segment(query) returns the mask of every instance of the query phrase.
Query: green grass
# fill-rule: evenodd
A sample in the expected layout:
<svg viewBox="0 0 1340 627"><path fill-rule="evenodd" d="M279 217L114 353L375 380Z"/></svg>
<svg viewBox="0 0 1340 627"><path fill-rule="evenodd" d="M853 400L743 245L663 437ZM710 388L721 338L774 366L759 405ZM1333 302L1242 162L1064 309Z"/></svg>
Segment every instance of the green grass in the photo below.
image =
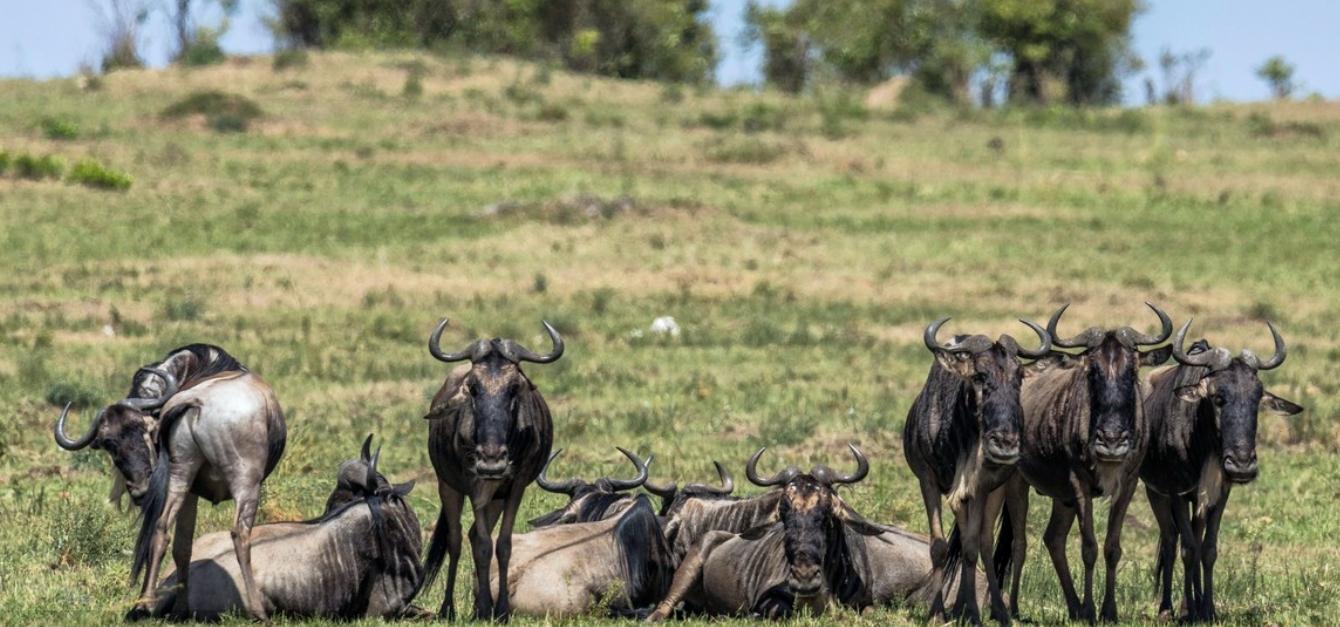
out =
<svg viewBox="0 0 1340 627"><path fill-rule="evenodd" d="M1340 108L1330 102L1133 111L866 112L860 94L791 98L769 93L681 90L669 98L661 85L572 75L489 57L457 59L391 54L313 54L301 65L263 62L108 74L97 91L80 91L73 81L5 81L0 106L0 145L13 157L0 188L0 389L0 549L0 617L15 622L117 622L135 596L127 584L133 520L105 503L111 466L100 452L65 453L52 444L49 430L63 400L91 404L70 418L81 429L99 405L121 397L135 368L186 342L221 343L273 384L289 416L290 447L267 486L261 517L275 522L318 514L338 466L372 430L387 442L381 466L396 480L420 479L411 501L426 527L438 512L421 415L448 368L428 357L422 343L439 316L453 318L445 345L501 334L543 349L542 317L558 325L569 345L560 363L526 368L551 403L566 471L588 475L625 470L615 444L655 455L654 479L707 480L717 458L737 473L756 446L771 445L780 462L841 464L844 443L855 440L873 457L872 477L848 496L869 517L924 530L921 500L899 449L902 419L930 364L919 333L931 318L952 314L954 331L1026 333L1014 318L1042 319L1060 303L1073 302L1063 329L1153 322L1141 301L1152 300L1217 343L1264 352L1271 346L1261 316L1277 321L1290 343L1289 362L1265 376L1267 388L1308 407L1297 419L1261 418L1262 478L1234 493L1224 527L1217 579L1221 615L1232 624L1327 622L1340 611L1332 562L1340 556L1340 522L1331 514L1340 473L1340 294L1332 258L1340 233ZM1142 494L1131 507L1119 591L1123 618L1152 622L1153 521ZM29 154L93 159L135 173L135 185L116 194L25 179ZM1065 609L1040 540L1047 505L1033 498L1024 613L1045 624L1062 620ZM159 117L173 102L195 102L188 116L249 112L244 134ZM48 117L102 130L70 142L35 133L33 123ZM899 609L840 620L923 624L921 612ZM228 528L232 506L202 510L199 533ZM650 334L652 319L671 314L683 329L678 338ZM559 501L536 493L522 507L528 519ZM417 77L414 98L402 98L409 70ZM442 584L421 601L435 610ZM461 584L457 606L468 607L469 585Z"/></svg>

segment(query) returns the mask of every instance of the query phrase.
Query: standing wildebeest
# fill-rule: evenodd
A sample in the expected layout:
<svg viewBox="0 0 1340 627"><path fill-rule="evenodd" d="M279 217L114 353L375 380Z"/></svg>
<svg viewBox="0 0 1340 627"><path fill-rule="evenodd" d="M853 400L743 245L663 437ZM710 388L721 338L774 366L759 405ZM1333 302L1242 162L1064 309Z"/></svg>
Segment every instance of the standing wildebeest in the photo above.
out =
<svg viewBox="0 0 1340 627"><path fill-rule="evenodd" d="M1106 574L1101 619L1111 621L1117 620L1115 596L1117 566L1121 556L1120 533L1148 440L1138 375L1140 365L1156 365L1166 360L1172 348L1140 349L1166 341L1172 332L1172 322L1160 308L1147 303L1160 320L1161 332L1153 337L1127 327L1106 331L1094 327L1069 340L1057 336L1056 326L1068 304L1055 311L1046 328L1056 347L1083 349L1077 355L1056 354L1029 365L1021 392L1024 420L1020 458L1016 465L1022 476L1010 480L1005 508L1012 524L1003 525L995 560L1001 575L1012 558L1014 565L1011 600L1017 613L1019 580L1024 556L1010 557L1005 545L1013 542L1007 535L1011 529L1024 534L1027 512L1027 483L1052 501L1052 513L1043 537L1066 599L1070 619L1094 620L1093 575L1097 554L1093 507L1094 497L1112 498L1104 547ZM1077 513L1080 517L1084 576L1084 600L1078 598L1067 560L1065 542Z"/></svg>
<svg viewBox="0 0 1340 627"><path fill-rule="evenodd" d="M678 568L668 594L648 619L654 621L666 619L680 601L690 601L712 615L753 615L777 618L788 616L802 606L819 615L831 601L860 610L878 604L927 598L932 582L927 541L912 534L866 521L836 493L836 485L859 482L870 470L866 458L853 446L849 447L859 466L852 475L841 475L822 465L802 474L794 465L767 479L759 478L755 466L764 449L760 449L750 460L745 470L751 482L764 487L777 486L769 515L752 528L740 533L709 531L695 544Z"/></svg>
<svg viewBox="0 0 1340 627"><path fill-rule="evenodd" d="M513 525L525 488L538 476L551 450L553 435L550 411L536 387L520 368L521 361L549 364L560 358L565 348L560 334L547 322L543 324L554 346L548 355L539 355L513 341L495 338L477 340L459 352L447 354L440 349L440 337L449 320L443 318L429 338L428 351L438 360L447 363L467 360L471 363L453 369L432 401L429 413L429 452L438 480L438 489L442 507L429 546L425 567L427 588L440 568L444 557L449 557L446 589L440 614L454 620L455 612L453 593L460 553L462 504L468 495L475 515L470 537L477 581L474 603L475 619L506 618L510 609L507 589L500 590L496 602L489 590L490 572L495 552L491 534L501 515L502 525L495 546L499 575L506 582Z"/></svg>
<svg viewBox="0 0 1340 627"><path fill-rule="evenodd" d="M1008 625L1009 619L992 563L991 536L1003 496L1002 486L1014 473L1014 465L1018 458L1022 416L1019 395L1023 374L1020 358L1037 359L1049 354L1052 340L1043 328L1027 320L1020 320L1041 338L1041 348L1032 351L1021 349L1013 337L1004 334L995 342L983 335L955 336L951 344L941 345L936 336L948 317L929 324L922 339L935 358L924 386L908 413L903 436L905 458L919 482L928 517L932 541L930 554L938 578L946 566L948 548L941 528L940 499L945 494L955 518L952 540L961 560L960 584L952 613L980 623L974 583L979 552L985 564L992 616ZM943 622L943 593L932 601L932 621Z"/></svg>
<svg viewBox="0 0 1340 627"><path fill-rule="evenodd" d="M1157 559L1160 617L1172 617L1171 592L1175 553L1181 536L1184 571L1184 602L1188 620L1215 620L1213 589L1213 568L1217 555L1218 530L1232 485L1252 482L1258 474L1255 446L1258 408L1286 415L1301 413L1303 407L1264 391L1257 372L1279 367L1286 357L1285 343L1273 324L1268 323L1275 346L1275 354L1264 362L1245 349L1236 359L1226 348L1212 348L1204 339L1194 343L1189 352L1182 352L1189 320L1172 339L1173 356L1180 365L1154 373L1149 379L1149 394L1144 404L1150 431L1150 443L1140 471L1160 532Z"/></svg>
<svg viewBox="0 0 1340 627"><path fill-rule="evenodd" d="M553 525L513 536L512 564L506 580L513 611L525 615L558 618L585 613L603 605L614 615L629 615L654 604L664 596L674 570L674 563L657 517L646 495L629 498L629 505L620 514L593 521ZM497 593L501 574L493 572L490 587Z"/></svg>
<svg viewBox="0 0 1340 627"><path fill-rule="evenodd" d="M251 534L260 495L260 486L281 458L287 436L282 410L270 386L217 346L194 344L170 352L165 360L137 372L130 397L100 411L85 435L74 441L64 434L68 404L53 429L59 446L71 451L90 446L108 451L143 519L135 546L132 579L137 578L142 568L146 571L140 598L129 617L136 618L146 615L155 607L155 584L169 539L169 527L174 527L173 560L180 572L190 563L198 497L203 497L216 504L231 497L237 504L231 538L242 575L247 613L261 620L267 616L254 584L250 564ZM181 587L188 587L187 576L181 577ZM189 595L179 595L183 604Z"/></svg>
<svg viewBox="0 0 1340 627"><path fill-rule="evenodd" d="M567 495L570 499L564 506L529 522L532 527L544 527L553 525L595 521L616 517L633 505L635 496L626 492L642 486L648 478L648 466L655 457L651 455L645 463L631 452L621 447L615 447L632 462L638 473L633 479L625 480L603 477L590 482L574 478L555 483L547 478L547 469L563 450L556 450L549 458L535 483L545 491Z"/></svg>
<svg viewBox="0 0 1340 627"><path fill-rule="evenodd" d="M421 533L418 519L404 499L413 487L413 482L393 486L377 469L379 455L369 455L370 435L359 458L340 464L336 486L321 517L309 521L261 524L254 528L252 550L254 579L267 613L299 617L355 618L364 617L394 618L403 614L417 590L422 573L420 562ZM153 615L178 619L217 620L229 613L244 609L241 596L244 583L226 531L205 535L195 542L194 559L188 567L192 585L185 593L176 588L178 573L171 573L161 586L163 593ZM176 596L189 593L189 612L174 611Z"/></svg>

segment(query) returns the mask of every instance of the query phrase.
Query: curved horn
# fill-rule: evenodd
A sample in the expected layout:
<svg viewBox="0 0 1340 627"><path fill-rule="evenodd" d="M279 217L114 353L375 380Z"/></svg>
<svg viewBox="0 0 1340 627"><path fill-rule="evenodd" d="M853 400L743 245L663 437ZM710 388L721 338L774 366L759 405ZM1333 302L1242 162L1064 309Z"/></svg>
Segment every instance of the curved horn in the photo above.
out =
<svg viewBox="0 0 1340 627"><path fill-rule="evenodd" d="M734 489L734 481L731 475L720 462L714 460L713 463L716 469L721 485L720 487L707 485L702 483L695 483L687 485L685 488L687 490L691 489L695 491L724 496L731 494Z"/></svg>
<svg viewBox="0 0 1340 627"><path fill-rule="evenodd" d="M835 484L850 484L858 482L865 478L868 474L870 469L868 460L860 450L853 444L849 443L849 449L857 462L857 468L854 473L847 475L843 475L831 472L826 469L822 478L824 482L830 485ZM817 473L815 478L820 478Z"/></svg>
<svg viewBox="0 0 1340 627"><path fill-rule="evenodd" d="M678 492L678 486L674 481L663 484L659 484L649 481L645 481L642 487L652 494L663 499L672 499Z"/></svg>
<svg viewBox="0 0 1340 627"><path fill-rule="evenodd" d="M1064 339L1057 334L1057 323L1071 303L1067 303L1053 313L1048 322L1046 330L1055 346L1063 348L1088 348L1099 339L1099 329L1091 328L1070 339Z"/></svg>
<svg viewBox="0 0 1340 627"><path fill-rule="evenodd" d="M1175 360L1180 364L1188 366L1210 366L1213 361L1214 355L1214 351L1206 351L1193 355L1188 355L1184 350L1184 343L1185 337L1195 318L1191 318L1176 333L1171 344L1172 354Z"/></svg>
<svg viewBox="0 0 1340 627"><path fill-rule="evenodd" d="M1017 354L1022 357L1030 359L1040 359L1050 353L1052 344L1052 337L1046 330L1036 323L1023 319L1019 319L1019 321L1033 330L1039 337L1041 341L1041 346L1035 350L1026 350L1021 347L1017 349Z"/></svg>
<svg viewBox="0 0 1340 627"><path fill-rule="evenodd" d="M927 348L932 351L939 350L946 350L946 347L941 345L938 341L937 336L940 329L951 317L944 317L935 321L928 325L923 334L923 340Z"/></svg>
<svg viewBox="0 0 1340 627"><path fill-rule="evenodd" d="M766 450L766 447L761 447L748 461L746 467L746 475L749 480L756 485L762 487L770 487L780 485L788 482L796 476L799 472L797 468L793 466L789 466L772 477L765 479L758 477L756 466L758 460Z"/></svg>
<svg viewBox="0 0 1340 627"><path fill-rule="evenodd" d="M373 438L373 434L369 433L363 442L361 448L361 460L367 462L371 461L371 450L370 445Z"/></svg>
<svg viewBox="0 0 1340 627"><path fill-rule="evenodd" d="M1152 303L1146 302L1145 304L1157 315L1160 321L1160 333L1156 336L1151 336L1136 332L1132 332L1131 338L1137 346L1143 345L1146 346L1159 344L1167 340L1171 336L1173 329L1173 325L1169 316L1161 309Z"/></svg>
<svg viewBox="0 0 1340 627"><path fill-rule="evenodd" d="M527 361L539 364L547 364L558 360L564 352L564 343L560 334L549 322L541 320L543 325L551 340L552 346L551 352L546 355L539 355L519 344L510 340L506 343L510 358L516 361Z"/></svg>
<svg viewBox="0 0 1340 627"><path fill-rule="evenodd" d="M630 490L644 485L648 477L648 471L647 464L641 460L633 453L621 447L615 447L622 453L632 462L638 472L637 476L629 480L609 479L609 484L614 491Z"/></svg>
<svg viewBox="0 0 1340 627"><path fill-rule="evenodd" d="M370 460L369 467L372 472L377 472L380 455L382 450L382 446L383 445L379 444L377 450L372 456Z"/></svg>
<svg viewBox="0 0 1340 627"><path fill-rule="evenodd" d="M546 491L551 492L571 495L582 483L576 479L570 479L560 482L555 483L550 481L547 476L547 470L552 461L562 453L563 449L558 449L549 457L536 480L537 485Z"/></svg>
<svg viewBox="0 0 1340 627"><path fill-rule="evenodd" d="M440 345L440 339L443 332L449 323L449 318L442 318L430 336L428 343L428 348L431 355L438 360L446 363L450 363L464 360L470 357L472 350L472 346L458 352L447 354L442 351Z"/></svg>
<svg viewBox="0 0 1340 627"><path fill-rule="evenodd" d="M1275 347L1275 351L1271 358L1265 361L1255 365L1255 368L1262 371L1276 368L1283 363L1287 355L1287 351L1285 342L1274 324L1267 320L1267 324L1271 332Z"/></svg>
<svg viewBox="0 0 1340 627"><path fill-rule="evenodd" d="M179 389L179 383L176 377L169 371L155 367L147 367L140 369L159 376L165 380L165 390L160 396L150 399L129 398L121 400L118 404L142 411L152 410L163 406Z"/></svg>
<svg viewBox="0 0 1340 627"><path fill-rule="evenodd" d="M99 412L85 434L76 440L70 439L65 433L65 425L68 413L72 404L67 402L54 426L53 431L56 443L65 450L74 451L87 447L94 439L105 412Z"/></svg>

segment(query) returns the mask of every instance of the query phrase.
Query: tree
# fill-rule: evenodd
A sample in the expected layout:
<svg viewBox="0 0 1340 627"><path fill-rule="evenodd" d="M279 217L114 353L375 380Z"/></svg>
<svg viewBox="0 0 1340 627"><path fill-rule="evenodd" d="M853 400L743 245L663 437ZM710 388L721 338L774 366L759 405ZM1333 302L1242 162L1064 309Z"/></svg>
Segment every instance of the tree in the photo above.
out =
<svg viewBox="0 0 1340 627"><path fill-rule="evenodd" d="M743 35L743 43L761 43L765 54L762 69L763 77L767 83L789 93L797 93L803 90L808 81L811 68L811 51L809 38L791 12L777 8L761 6L751 1L747 6L745 16L746 30Z"/></svg>
<svg viewBox="0 0 1340 627"><path fill-rule="evenodd" d="M225 15L224 24L217 28L203 28L196 26L193 16L192 0L171 0L168 4L168 14L177 42L177 48L173 58L179 61L187 60L192 53L192 49L203 44L207 49L195 53L198 59L213 61L221 59L223 55L217 41L227 27L227 16L234 14L239 5L239 0L195 0L195 10L209 5L212 1L217 3Z"/></svg>
<svg viewBox="0 0 1340 627"><path fill-rule="evenodd" d="M1297 86L1293 80L1295 67L1278 54L1266 60L1261 66L1256 69L1256 74L1269 84L1275 99L1281 100L1290 99Z"/></svg>
<svg viewBox="0 0 1340 627"><path fill-rule="evenodd" d="M118 69L143 67L144 63L139 54L139 27L148 19L148 4L143 0L106 0L102 2L95 0L89 0L90 6L97 16L99 22L98 27L105 41L101 65L103 73Z"/></svg>
<svg viewBox="0 0 1340 627"><path fill-rule="evenodd" d="M1163 75L1164 87L1163 103L1170 105L1189 104L1195 102L1195 90L1196 76L1212 53L1206 48L1182 53L1174 53L1168 48L1164 48L1159 57L1159 65Z"/></svg>

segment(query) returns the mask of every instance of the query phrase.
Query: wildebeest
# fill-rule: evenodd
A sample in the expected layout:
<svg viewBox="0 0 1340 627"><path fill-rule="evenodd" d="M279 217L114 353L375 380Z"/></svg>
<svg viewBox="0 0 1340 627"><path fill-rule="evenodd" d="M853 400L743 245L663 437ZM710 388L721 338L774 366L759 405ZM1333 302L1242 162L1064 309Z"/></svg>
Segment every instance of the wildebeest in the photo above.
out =
<svg viewBox="0 0 1340 627"><path fill-rule="evenodd" d="M542 323L552 342L552 352L542 356L509 339L480 339L458 352L447 354L440 349L440 338L449 321L443 318L431 334L428 345L431 356L446 363L468 360L469 364L453 369L432 401L426 418L429 422L429 454L438 479L438 490L442 505L425 562L426 586L431 584L445 557L449 558L446 589L440 615L455 618L453 593L460 552L462 504L468 495L475 515L470 537L477 581L473 611L476 619L505 618L510 610L507 589L500 590L496 602L490 591L490 566L496 556L500 578L506 581L516 514L526 487L535 480L551 452L553 433L550 411L541 395L519 366L523 362L550 364L561 357L565 348L560 334L546 322ZM495 546L491 534L500 517L503 521Z"/></svg>
<svg viewBox="0 0 1340 627"><path fill-rule="evenodd" d="M1180 539L1183 549L1185 619L1215 621L1213 569L1217 554L1218 530L1232 485L1252 482L1257 475L1256 437L1258 408L1290 416L1301 412L1303 407L1265 391L1257 373L1281 366L1286 356L1286 344L1273 324L1267 322L1275 345L1274 355L1263 361L1246 349L1236 358L1227 349L1211 347L1204 339L1193 343L1189 351L1182 350L1190 320L1175 334L1171 348L1178 365L1151 374L1144 406L1151 438L1140 472L1160 531L1157 558L1160 617L1170 618L1174 556Z"/></svg>
<svg viewBox="0 0 1340 627"><path fill-rule="evenodd" d="M732 496L734 488L734 479L720 462L714 460L713 463L718 475L720 486L713 486L701 483L690 483L681 488L674 482L660 484L649 481L644 482L644 489L661 499L660 517L667 518L677 516L691 500L701 500L727 502L740 501L740 497Z"/></svg>
<svg viewBox="0 0 1340 627"><path fill-rule="evenodd" d="M865 520L836 493L836 486L858 482L868 474L869 462L854 446L850 447L858 468L849 476L820 465L803 474L792 465L771 478L760 478L755 468L763 448L753 455L745 471L751 482L764 487L778 487L769 494L778 494L767 519L740 534L716 530L706 534L694 545L677 570L668 594L648 619L665 620L681 601L690 601L711 615L751 615L780 618L806 606L815 614L823 612L830 601L857 609L925 596L932 585L926 539Z"/></svg>
<svg viewBox="0 0 1340 627"><path fill-rule="evenodd" d="M654 457L650 455L646 463L623 447L615 447L631 461L637 471L637 476L627 480L604 477L589 482L576 478L555 482L547 478L548 468L561 453L562 449L555 451L549 458L536 480L536 484L545 491L567 495L570 499L564 506L530 521L531 527L542 527L559 524L569 524L581 522L591 522L616 517L634 504L634 495L627 492L642 486L648 478L648 466Z"/></svg>
<svg viewBox="0 0 1340 627"><path fill-rule="evenodd" d="M629 506L619 514L595 521L553 525L513 536L512 563L507 578L513 612L533 616L562 617L585 613L603 605L614 615L628 615L653 605L663 597L674 571L674 561L661 530L660 522L646 494L629 498ZM491 588L497 595L500 569L491 575Z"/></svg>
<svg viewBox="0 0 1340 627"><path fill-rule="evenodd" d="M1120 533L1148 440L1138 375L1140 365L1157 365L1167 360L1172 348L1141 349L1165 342L1172 333L1172 322L1160 308L1147 303L1160 320L1161 331L1152 337L1125 326L1111 331L1092 327L1068 340L1057 335L1057 323L1069 305L1060 307L1051 317L1046 329L1056 347L1082 349L1078 354L1054 354L1029 365L1020 394L1025 417L1018 467L1023 480L1052 501L1052 513L1043 538L1065 596L1070 619L1094 620L1093 575L1097 554L1093 506L1095 496L1112 498L1104 547L1106 576L1101 618L1110 622L1117 619L1115 596L1117 566L1121 556ZM1005 508L1012 524L1002 526L995 562L1002 576L1011 558L1014 564L1011 600L1017 613L1019 577L1023 556L1008 557L1009 530L1026 530L1027 486L1017 477L1010 481ZM1078 598L1067 560L1065 542L1077 514L1081 525L1081 553L1084 564L1084 597Z"/></svg>
<svg viewBox="0 0 1340 627"><path fill-rule="evenodd" d="M948 549L941 526L940 498L946 496L955 520L952 540L960 551L960 583L952 614L980 622L974 583L979 552L985 564L992 616L1008 624L1009 618L995 574L989 546L1003 496L1002 484L1014 474L1014 465L1018 458L1022 415L1019 394L1024 372L1019 358L1037 359L1050 353L1051 338L1041 326L1026 320L1020 320L1040 337L1041 347L1035 350L1022 349L1010 335L1002 335L996 342L983 335L955 336L950 344L941 344L936 336L949 317L932 322L924 331L923 342L934 357L926 382L908 413L903 434L904 456L918 479L929 522L932 560L938 578L945 567ZM943 596L937 593L931 608L933 622L943 622Z"/></svg>
<svg viewBox="0 0 1340 627"><path fill-rule="evenodd" d="M423 573L420 564L421 534L418 519L404 498L414 486L412 482L393 486L377 469L378 455L369 454L370 435L358 459L342 463L337 474L337 484L321 517L307 521L261 524L252 529L252 571L266 613L300 617L355 618L364 617L394 618L404 613L417 590ZM154 615L180 619L217 620L227 613L243 610L241 573L226 531L204 535L196 541L188 571L192 584L185 592L177 588L178 573L170 573L164 583ZM177 595L189 594L189 604L175 603ZM189 612L180 610L188 604Z"/></svg>
<svg viewBox="0 0 1340 627"><path fill-rule="evenodd" d="M68 404L55 425L55 439L61 447L71 451L91 446L108 452L143 518L135 546L132 579L146 570L139 600L129 617L143 617L155 607L155 585L169 538L169 527L174 527L173 560L180 572L190 563L198 496L216 504L231 497L237 504L231 538L241 571L247 612L255 619L267 617L251 576L250 555L251 535L262 483L282 457L287 434L282 410L270 386L218 346L195 344L171 351L165 359L136 373L130 397L101 410L84 436L74 441L64 434ZM185 589L189 582L185 575L179 584Z"/></svg>

